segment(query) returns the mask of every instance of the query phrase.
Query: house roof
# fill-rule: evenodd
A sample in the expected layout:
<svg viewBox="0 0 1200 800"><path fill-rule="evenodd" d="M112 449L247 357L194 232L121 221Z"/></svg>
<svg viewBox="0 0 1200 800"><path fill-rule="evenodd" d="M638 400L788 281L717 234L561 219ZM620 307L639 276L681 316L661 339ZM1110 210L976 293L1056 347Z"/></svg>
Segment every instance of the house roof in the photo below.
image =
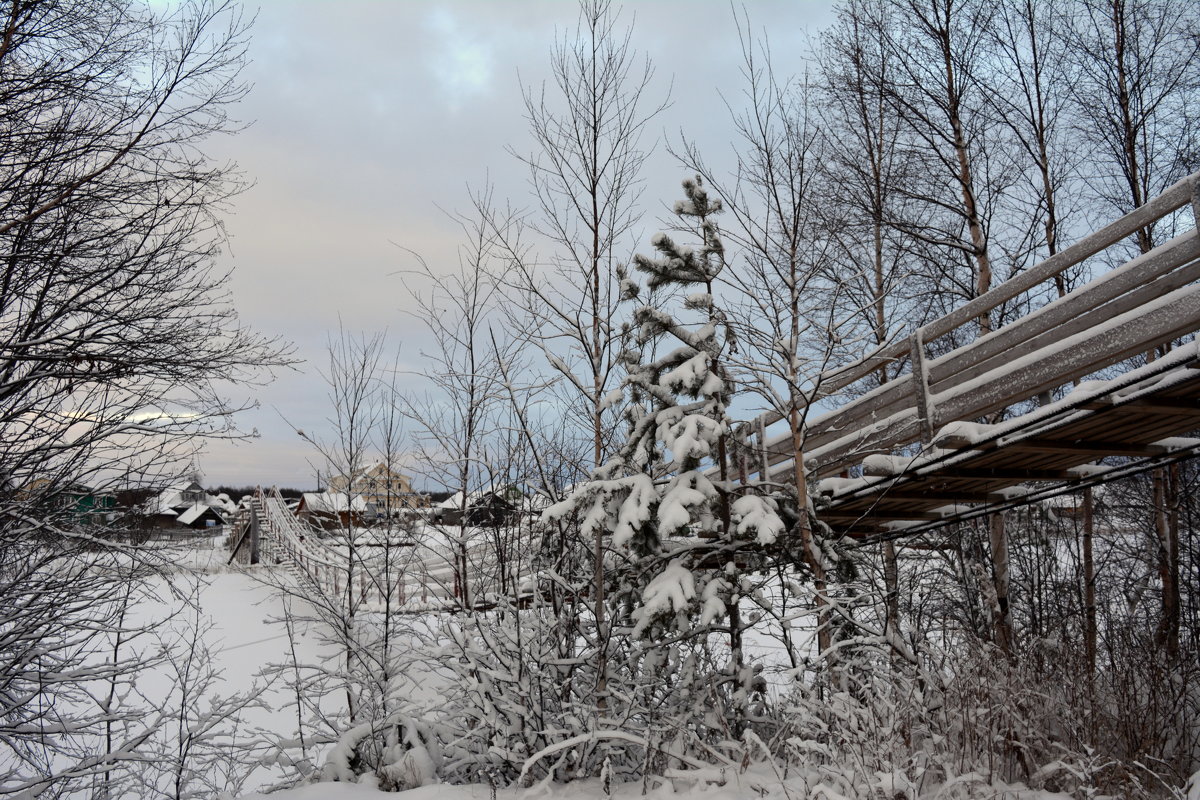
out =
<svg viewBox="0 0 1200 800"><path fill-rule="evenodd" d="M511 485L483 489L479 489L466 494L466 504L468 508L493 496L498 499L515 507L525 502L522 495ZM463 497L463 492L460 490L434 507L439 509L454 510L462 507Z"/></svg>
<svg viewBox="0 0 1200 800"><path fill-rule="evenodd" d="M167 488L147 501L144 506L147 514L174 516L181 513L187 508L197 504L207 507L214 507L223 514L236 512L237 507L227 495L214 496L205 493L198 483L197 482L180 483ZM198 504L195 500L184 499L184 492L201 494L201 499Z"/></svg>
<svg viewBox="0 0 1200 800"><path fill-rule="evenodd" d="M188 508L178 516L178 521L182 524L189 525L202 517L206 512L210 512L220 520L224 521L217 508L212 506L200 503L196 503Z"/></svg>
<svg viewBox="0 0 1200 800"><path fill-rule="evenodd" d="M366 500L360 495L355 495L352 500L345 492L329 492L317 493L304 493L300 504L305 510L315 513L339 513L347 511L362 512L367 510Z"/></svg>
<svg viewBox="0 0 1200 800"><path fill-rule="evenodd" d="M352 472L354 482L365 480L384 480L399 481L411 484L411 477L387 466L384 462L377 462L368 467L357 469ZM330 482L345 486L348 478L343 474L333 476Z"/></svg>
<svg viewBox="0 0 1200 800"><path fill-rule="evenodd" d="M539 512L543 511L554 503L547 494L541 491L536 491L532 495L524 497L521 504L521 508L528 512Z"/></svg>
<svg viewBox="0 0 1200 800"><path fill-rule="evenodd" d="M375 477L388 474L394 479L401 479L407 482L411 482L411 476L406 475L396 470L390 469L384 462L377 462L365 471L368 477Z"/></svg>

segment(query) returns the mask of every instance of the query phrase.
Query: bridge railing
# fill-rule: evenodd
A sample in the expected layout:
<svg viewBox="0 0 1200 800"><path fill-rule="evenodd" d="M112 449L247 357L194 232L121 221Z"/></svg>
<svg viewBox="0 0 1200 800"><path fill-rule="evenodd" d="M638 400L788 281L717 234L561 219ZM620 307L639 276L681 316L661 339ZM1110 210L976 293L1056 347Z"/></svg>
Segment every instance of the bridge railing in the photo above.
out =
<svg viewBox="0 0 1200 800"><path fill-rule="evenodd" d="M1200 329L1200 233L1194 228L1111 270L1052 302L939 357L927 358L929 343L979 319L996 308L1190 204L1194 220L1200 220L1200 172L1183 179L1145 205L940 318L920 327L906 340L880 347L857 361L823 373L816 382L813 402L836 394L888 365L907 364L900 376L827 413L806 420L803 451L810 476L835 475L870 453L884 453L929 437L947 422L975 419L1032 398ZM760 455L768 468L794 459L789 433L768 438L765 428L783 419L781 413L767 412L746 433L758 431Z"/></svg>
<svg viewBox="0 0 1200 800"><path fill-rule="evenodd" d="M427 541L391 549L404 555L398 563L378 564L379 549L364 540L351 568L350 554L321 540L321 532L309 527L290 510L277 490L265 491L260 488L254 500L262 528L262 555L270 563L290 563L296 567L303 580L336 604L352 600L367 607L389 604L395 609L417 611L456 608L460 605L462 575L457 574L454 553L449 543L440 548ZM472 605L491 603L502 582L489 567L487 543L474 542L468 546L466 556ZM364 537L368 539L374 534L364 529ZM347 580L353 580L355 586L347 587Z"/></svg>
<svg viewBox="0 0 1200 800"><path fill-rule="evenodd" d="M262 534L260 548L264 557L270 562L281 562L285 560L296 565L313 587L330 597L338 597L343 587L338 572L345 567L334 555L319 545L309 542L313 532L302 526L292 513L276 489L266 492L260 488L254 501L258 512Z"/></svg>

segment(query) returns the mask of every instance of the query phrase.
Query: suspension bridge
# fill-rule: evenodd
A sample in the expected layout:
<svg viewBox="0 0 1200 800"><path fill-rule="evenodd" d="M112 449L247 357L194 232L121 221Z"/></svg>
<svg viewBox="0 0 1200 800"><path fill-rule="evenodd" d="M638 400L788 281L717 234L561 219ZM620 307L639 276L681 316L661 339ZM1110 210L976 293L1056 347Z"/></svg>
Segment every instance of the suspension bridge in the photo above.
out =
<svg viewBox="0 0 1200 800"><path fill-rule="evenodd" d="M834 397L874 374L889 376L873 389L822 414L808 413L799 436L771 432L789 420L770 411L742 429L740 454L754 465L741 471L791 482L798 451L809 480L815 480L817 514L836 531L862 540L907 536L1095 485L1200 454L1200 439L1185 436L1200 429L1200 351L1195 334L1200 328L1200 172L1183 179L1145 205L940 318L921 326L906 340L883 346L856 362L825 372L815 382L810 405ZM1118 264L1049 303L981 335L974 335L997 308L1089 261ZM1113 252L1130 236L1154 226L1184 228L1183 232L1128 261ZM946 340L971 340L950 350ZM930 358L931 345L947 351Z"/></svg>
<svg viewBox="0 0 1200 800"><path fill-rule="evenodd" d="M299 520L276 489L265 490L260 487L252 498L248 509L235 522L231 561L241 554L247 562L284 565L308 595L340 605L350 605L368 612L386 609L394 613L420 613L461 610L466 604L477 609L494 607L498 593L519 596L515 565L498 564L492 544L478 539L466 540L468 529L452 528L417 534L421 526L349 526L329 533Z"/></svg>

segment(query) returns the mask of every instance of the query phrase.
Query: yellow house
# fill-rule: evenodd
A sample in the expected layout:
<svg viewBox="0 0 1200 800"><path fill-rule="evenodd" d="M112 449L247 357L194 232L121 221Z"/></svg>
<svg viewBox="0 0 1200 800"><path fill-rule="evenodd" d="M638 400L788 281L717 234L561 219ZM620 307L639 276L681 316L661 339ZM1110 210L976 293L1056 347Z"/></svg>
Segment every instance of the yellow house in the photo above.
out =
<svg viewBox="0 0 1200 800"><path fill-rule="evenodd" d="M413 491L410 477L389 468L386 464L379 462L355 475L352 481L343 475L336 476L330 480L329 490L336 492L346 492L356 495L361 495L366 502L374 506L381 514L388 516L392 512L429 507L429 496Z"/></svg>

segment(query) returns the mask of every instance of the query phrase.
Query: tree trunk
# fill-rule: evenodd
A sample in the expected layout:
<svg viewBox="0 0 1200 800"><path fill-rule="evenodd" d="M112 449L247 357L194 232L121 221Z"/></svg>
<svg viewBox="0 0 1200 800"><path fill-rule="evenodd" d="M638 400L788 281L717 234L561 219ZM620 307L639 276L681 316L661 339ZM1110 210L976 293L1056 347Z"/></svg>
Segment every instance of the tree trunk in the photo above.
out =
<svg viewBox="0 0 1200 800"><path fill-rule="evenodd" d="M1082 545L1083 555L1085 634L1085 651L1088 670L1088 679L1090 684L1094 679L1096 665L1097 643L1097 630L1094 563L1093 558L1094 508L1092 488L1088 487L1083 491L1083 540Z"/></svg>
<svg viewBox="0 0 1200 800"><path fill-rule="evenodd" d="M1008 539L1007 528L1003 514L997 513L989 517L989 531L993 565L993 580L996 602L994 625L995 641L1005 654L1012 658L1015 647L1014 634L1011 626Z"/></svg>
<svg viewBox="0 0 1200 800"><path fill-rule="evenodd" d="M1161 616L1156 630L1155 641L1157 646L1165 651L1172 663L1179 657L1180 602L1178 552L1178 526L1177 465L1172 465L1169 472L1161 468L1153 472L1154 527L1156 536L1158 568L1161 590Z"/></svg>
<svg viewBox="0 0 1200 800"><path fill-rule="evenodd" d="M796 485L801 545L804 559L812 574L813 578L818 627L818 646L820 655L827 658L830 654L832 642L831 617L827 592L827 579L823 556L815 542L808 513L808 497L804 464L801 417L794 398L790 414L793 454L793 479Z"/></svg>

